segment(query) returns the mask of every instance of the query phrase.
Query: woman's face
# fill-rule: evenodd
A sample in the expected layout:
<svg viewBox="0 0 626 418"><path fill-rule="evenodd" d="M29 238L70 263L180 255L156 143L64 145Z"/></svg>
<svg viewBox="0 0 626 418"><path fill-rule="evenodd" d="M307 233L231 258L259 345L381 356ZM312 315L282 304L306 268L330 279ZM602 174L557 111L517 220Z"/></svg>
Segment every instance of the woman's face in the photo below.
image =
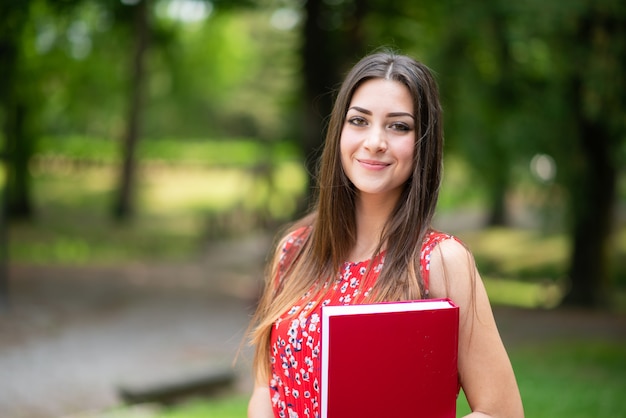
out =
<svg viewBox="0 0 626 418"><path fill-rule="evenodd" d="M344 171L361 195L377 195L397 200L405 183L412 174L415 137L415 120L412 98L407 87L399 82L382 79L370 79L358 87L354 93L347 112L341 134L340 143L341 160Z"/></svg>

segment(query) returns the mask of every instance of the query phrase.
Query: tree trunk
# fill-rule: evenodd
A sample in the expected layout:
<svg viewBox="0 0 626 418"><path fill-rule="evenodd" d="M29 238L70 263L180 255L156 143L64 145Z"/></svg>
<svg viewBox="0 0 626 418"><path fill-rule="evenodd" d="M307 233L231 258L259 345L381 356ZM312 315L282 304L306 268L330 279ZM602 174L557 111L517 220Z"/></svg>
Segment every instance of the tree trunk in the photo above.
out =
<svg viewBox="0 0 626 418"><path fill-rule="evenodd" d="M368 1L358 1L349 16L345 15L341 26L333 29L326 27L322 23L329 13L329 6L324 0L307 0L305 6L306 19L303 28L303 45L301 51L303 66L304 110L304 119L300 142L308 177L307 197L297 212L301 214L310 208L314 194L317 165L322 150L325 133L325 121L331 112L334 98L333 91L341 80L341 72L347 60L351 60L363 53L365 40L363 22L367 12Z"/></svg>
<svg viewBox="0 0 626 418"><path fill-rule="evenodd" d="M28 122L29 108L23 85L19 80L20 54L20 41L23 29L28 17L29 2L4 2L0 8L0 105L4 119L2 128L5 140L4 150L5 154L6 168L7 217L13 219L29 219L33 214L28 166L33 150L33 139L32 131Z"/></svg>
<svg viewBox="0 0 626 418"><path fill-rule="evenodd" d="M145 59L148 48L149 26L149 0L141 0L134 8L134 33L135 43L131 63L131 78L129 88L129 97L127 126L122 141L122 163L118 187L118 192L113 213L115 219L119 221L126 221L132 216L136 165L136 149L140 134L141 115L143 108L142 100L145 77Z"/></svg>
<svg viewBox="0 0 626 418"><path fill-rule="evenodd" d="M16 98L5 110L5 135L7 146L8 167L7 174L7 191L8 197L7 212L10 219L27 220L33 217L33 208L31 196L31 178L28 169L28 165L33 153L33 147L34 137L29 133L28 107Z"/></svg>
<svg viewBox="0 0 626 418"><path fill-rule="evenodd" d="M328 51L330 37L328 31L323 30L319 24L324 5L322 0L307 0L305 7L306 16L303 28L304 32L302 51L304 100L303 129L300 143L305 161L305 168L307 172L307 193L306 198L298 212L302 213L308 210L311 204L314 193L316 171L323 141L323 119L330 113L331 105L330 88L332 84L331 55Z"/></svg>
<svg viewBox="0 0 626 418"><path fill-rule="evenodd" d="M0 312L1 312L7 309L9 301L9 285L8 262L8 247L9 243L8 236L8 216L7 212L8 206L7 186L6 181L2 188L2 193L0 196L0 275ZM0 159L4 172L7 173L8 164L6 154L2 154Z"/></svg>
<svg viewBox="0 0 626 418"><path fill-rule="evenodd" d="M519 107L519 94L515 91L516 77L515 69L516 65L513 59L506 33L506 28L509 23L507 15L494 3L489 6L488 24L493 34L493 39L495 43L494 54L500 70L499 80L491 88L493 96L495 107L492 111L495 115L488 133L491 137L491 160L493 165L488 174L492 177L486 182L489 186L490 207L487 222L487 226L507 226L509 219L509 213L506 200L507 193L510 186L511 170L513 166L512 155L505 144L507 140L502 137L507 134L504 127L508 119Z"/></svg>
<svg viewBox="0 0 626 418"><path fill-rule="evenodd" d="M607 307L610 284L610 240L614 218L614 211L617 195L617 163L612 154L619 134L610 130L610 113L591 115L586 110L586 100L593 85L585 84L585 76L590 70L574 63L575 68L580 68L572 78L569 87L577 130L580 136L578 152L574 154L574 173L570 187L571 200L570 204L573 214L573 237L569 273L571 286L563 302L566 305L600 308ZM596 45L593 40L602 39L594 35L598 29L608 27L600 16L589 13L580 22L575 44L584 46L584 62L594 62L609 52L600 45ZM612 102L607 97L613 92L593 91L605 105Z"/></svg>
<svg viewBox="0 0 626 418"><path fill-rule="evenodd" d="M486 226L491 227L502 227L508 225L508 214L506 198L508 189L508 183L505 178L508 174L508 169L507 172L502 174L502 181L494 182L490 182L489 199L489 211L486 222ZM497 173L491 173L495 175Z"/></svg>
<svg viewBox="0 0 626 418"><path fill-rule="evenodd" d="M610 239L613 221L613 212L616 196L616 170L612 163L609 148L610 139L603 127L586 120L580 120L580 131L583 137L581 155L586 161L581 165L577 176L579 180L572 188L572 205L574 213L573 226L573 244L571 253L569 274L571 282L571 287L564 300L564 304L588 307L606 307L610 281Z"/></svg>
<svg viewBox="0 0 626 418"><path fill-rule="evenodd" d="M0 112L3 116L2 131L5 143L0 158L4 175L0 205L0 311L7 309L9 302L9 275L8 271L9 243L8 227L10 218L25 219L32 217L32 210L28 164L33 146L28 142L34 138L26 134L24 120L28 110L19 98L18 89L20 85L18 81L20 52L19 45L24 26L27 21L30 1L24 1L0 2Z"/></svg>

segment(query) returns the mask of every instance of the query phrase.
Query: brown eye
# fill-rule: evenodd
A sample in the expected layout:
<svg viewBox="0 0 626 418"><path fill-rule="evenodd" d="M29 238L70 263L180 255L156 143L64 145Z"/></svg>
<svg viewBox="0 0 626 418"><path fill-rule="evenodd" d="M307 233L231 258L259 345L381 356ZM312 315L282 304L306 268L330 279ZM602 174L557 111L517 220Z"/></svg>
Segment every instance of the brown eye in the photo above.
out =
<svg viewBox="0 0 626 418"><path fill-rule="evenodd" d="M351 125L359 126L363 126L367 124L367 122L363 117L357 116L356 116L349 118L348 121Z"/></svg>
<svg viewBox="0 0 626 418"><path fill-rule="evenodd" d="M390 128L393 130L401 132L407 132L411 131L411 127L407 124L402 122L395 122L390 125Z"/></svg>

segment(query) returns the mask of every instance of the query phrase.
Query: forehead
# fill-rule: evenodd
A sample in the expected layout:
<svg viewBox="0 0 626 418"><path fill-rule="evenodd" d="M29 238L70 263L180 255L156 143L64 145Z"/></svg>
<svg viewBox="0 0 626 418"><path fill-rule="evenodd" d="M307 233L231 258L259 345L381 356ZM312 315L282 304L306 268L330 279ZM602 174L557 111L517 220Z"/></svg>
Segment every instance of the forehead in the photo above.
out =
<svg viewBox="0 0 626 418"><path fill-rule="evenodd" d="M367 80L357 87L353 94L350 102L350 106L368 106L367 109L375 108L387 109L391 111L413 111L413 100L409 90L405 85L398 81L379 78Z"/></svg>

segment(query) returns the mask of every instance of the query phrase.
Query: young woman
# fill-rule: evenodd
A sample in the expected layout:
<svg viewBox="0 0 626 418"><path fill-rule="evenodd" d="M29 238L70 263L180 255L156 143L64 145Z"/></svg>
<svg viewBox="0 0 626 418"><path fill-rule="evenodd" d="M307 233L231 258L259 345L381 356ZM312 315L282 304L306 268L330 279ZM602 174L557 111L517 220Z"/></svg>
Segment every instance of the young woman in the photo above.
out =
<svg viewBox="0 0 626 418"><path fill-rule="evenodd" d="M451 298L460 308L458 366L460 382L473 412L468 417L523 417L523 408L512 368L498 332L486 293L470 252L456 238L432 229L431 224L437 201L442 169L442 115L436 82L428 68L408 57L391 53L376 53L360 60L348 74L339 91L331 116L318 174L319 195L314 210L290 228L278 244L266 277L266 286L252 324L251 340L256 349L254 368L256 384L247 409L249 418L282 417L318 417L320 412L320 312L323 305L368 303L429 298Z"/></svg>

